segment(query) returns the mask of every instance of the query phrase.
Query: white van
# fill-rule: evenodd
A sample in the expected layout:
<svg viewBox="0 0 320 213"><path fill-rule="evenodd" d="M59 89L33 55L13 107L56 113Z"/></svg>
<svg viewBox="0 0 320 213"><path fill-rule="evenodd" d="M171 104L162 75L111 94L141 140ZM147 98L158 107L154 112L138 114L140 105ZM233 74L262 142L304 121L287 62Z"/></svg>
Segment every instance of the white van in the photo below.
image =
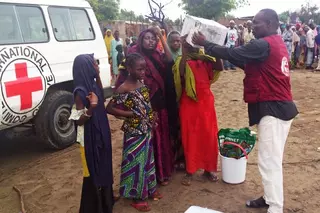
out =
<svg viewBox="0 0 320 213"><path fill-rule="evenodd" d="M56 149L62 149L74 143L76 134L74 124L68 120L73 99L72 65L75 57L80 54L94 53L95 58L99 60L102 80L106 96L111 94L111 79L106 48L100 28L94 13L88 2L83 0L1 0L0 5L0 100L2 105L0 109L0 131L23 125L33 127L37 135L50 147Z"/></svg>

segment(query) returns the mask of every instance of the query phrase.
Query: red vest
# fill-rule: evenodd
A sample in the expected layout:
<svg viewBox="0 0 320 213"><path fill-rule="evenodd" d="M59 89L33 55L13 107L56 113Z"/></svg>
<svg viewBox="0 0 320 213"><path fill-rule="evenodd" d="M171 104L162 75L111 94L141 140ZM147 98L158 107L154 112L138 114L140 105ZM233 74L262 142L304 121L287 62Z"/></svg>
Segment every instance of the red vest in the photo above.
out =
<svg viewBox="0 0 320 213"><path fill-rule="evenodd" d="M268 101L292 101L292 97L290 79L290 69L288 53L285 45L282 39L279 35L273 35L262 38L269 43L270 49L269 57L263 62L251 62L245 65L244 93L244 101L247 103L254 103Z"/></svg>

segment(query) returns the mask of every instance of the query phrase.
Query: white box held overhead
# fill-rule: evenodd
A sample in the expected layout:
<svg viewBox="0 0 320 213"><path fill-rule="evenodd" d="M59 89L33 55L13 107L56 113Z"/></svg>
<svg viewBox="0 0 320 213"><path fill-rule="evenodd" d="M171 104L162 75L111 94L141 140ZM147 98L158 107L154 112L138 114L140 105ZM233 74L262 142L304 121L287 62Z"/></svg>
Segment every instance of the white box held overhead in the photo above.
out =
<svg viewBox="0 0 320 213"><path fill-rule="evenodd" d="M225 40L228 30L226 27L212 20L205 19L187 15L185 18L181 34L184 35L188 34L187 41L190 44L195 47L200 47L198 46L193 44L192 41L192 37L195 32L202 32L206 37L208 41L215 43L219 45L224 45Z"/></svg>

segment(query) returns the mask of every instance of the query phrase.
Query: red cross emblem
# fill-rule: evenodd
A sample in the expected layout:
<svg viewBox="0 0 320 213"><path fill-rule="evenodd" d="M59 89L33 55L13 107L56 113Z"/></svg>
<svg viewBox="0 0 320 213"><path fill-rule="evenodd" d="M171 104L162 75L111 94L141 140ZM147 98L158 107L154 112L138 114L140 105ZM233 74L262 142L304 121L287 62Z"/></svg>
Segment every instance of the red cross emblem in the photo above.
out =
<svg viewBox="0 0 320 213"><path fill-rule="evenodd" d="M230 37L233 42L235 39L234 33L233 35L232 33Z"/></svg>
<svg viewBox="0 0 320 213"><path fill-rule="evenodd" d="M24 110L32 108L32 93L38 91L42 91L43 89L42 79L41 77L37 77L29 78L28 76L27 63L19 63L15 64L15 69L16 79L18 80L7 82L5 84L7 98L8 97L20 96L20 101L21 103L20 110Z"/></svg>

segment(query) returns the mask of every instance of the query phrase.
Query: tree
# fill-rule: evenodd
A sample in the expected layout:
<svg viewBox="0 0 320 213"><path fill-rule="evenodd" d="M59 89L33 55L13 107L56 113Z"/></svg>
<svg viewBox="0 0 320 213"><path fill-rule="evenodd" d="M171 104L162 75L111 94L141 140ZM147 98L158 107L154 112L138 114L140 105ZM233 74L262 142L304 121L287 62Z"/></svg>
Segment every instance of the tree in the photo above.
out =
<svg viewBox="0 0 320 213"><path fill-rule="evenodd" d="M145 17L143 15L139 15L137 18L138 23L139 22L143 22L141 23L145 22Z"/></svg>
<svg viewBox="0 0 320 213"><path fill-rule="evenodd" d="M312 5L310 4L312 3L308 2L306 4L301 6L301 9L299 13L299 17L302 23L308 23L310 19L314 20L315 23L320 23L320 15L319 8L316 4Z"/></svg>
<svg viewBox="0 0 320 213"><path fill-rule="evenodd" d="M295 23L299 18L302 23L307 23L308 25L309 20L314 20L315 23L320 23L320 14L319 7L316 5L311 5L308 1L305 5L301 5L301 9L294 12L286 11L279 14L279 20L285 23L291 22L289 23Z"/></svg>
<svg viewBox="0 0 320 213"><path fill-rule="evenodd" d="M112 20L116 19L119 13L120 1L121 0L86 0L89 2L93 9L98 20L98 21L107 20Z"/></svg>
<svg viewBox="0 0 320 213"><path fill-rule="evenodd" d="M208 19L217 19L224 16L229 12L232 10L242 6L248 4L248 0L182 0L182 4L180 4L185 11L190 15L191 15Z"/></svg>
<svg viewBox="0 0 320 213"><path fill-rule="evenodd" d="M162 2L158 2L155 0L148 0L148 4L150 9L150 15L146 15L146 18L150 20L149 21L160 24L160 25L163 30L164 28L167 34L168 34L168 29L166 23L166 17L163 11L164 7L172 3L173 0L170 1L165 4L160 3ZM170 21L173 23L171 20Z"/></svg>
<svg viewBox="0 0 320 213"><path fill-rule="evenodd" d="M279 20L282 22L287 23L290 17L290 12L289 11L285 11L280 14L279 15Z"/></svg>
<svg viewBox="0 0 320 213"><path fill-rule="evenodd" d="M130 11L123 9L120 10L119 18L120 20L129 21L135 21L137 20L137 16L135 15L134 11Z"/></svg>

